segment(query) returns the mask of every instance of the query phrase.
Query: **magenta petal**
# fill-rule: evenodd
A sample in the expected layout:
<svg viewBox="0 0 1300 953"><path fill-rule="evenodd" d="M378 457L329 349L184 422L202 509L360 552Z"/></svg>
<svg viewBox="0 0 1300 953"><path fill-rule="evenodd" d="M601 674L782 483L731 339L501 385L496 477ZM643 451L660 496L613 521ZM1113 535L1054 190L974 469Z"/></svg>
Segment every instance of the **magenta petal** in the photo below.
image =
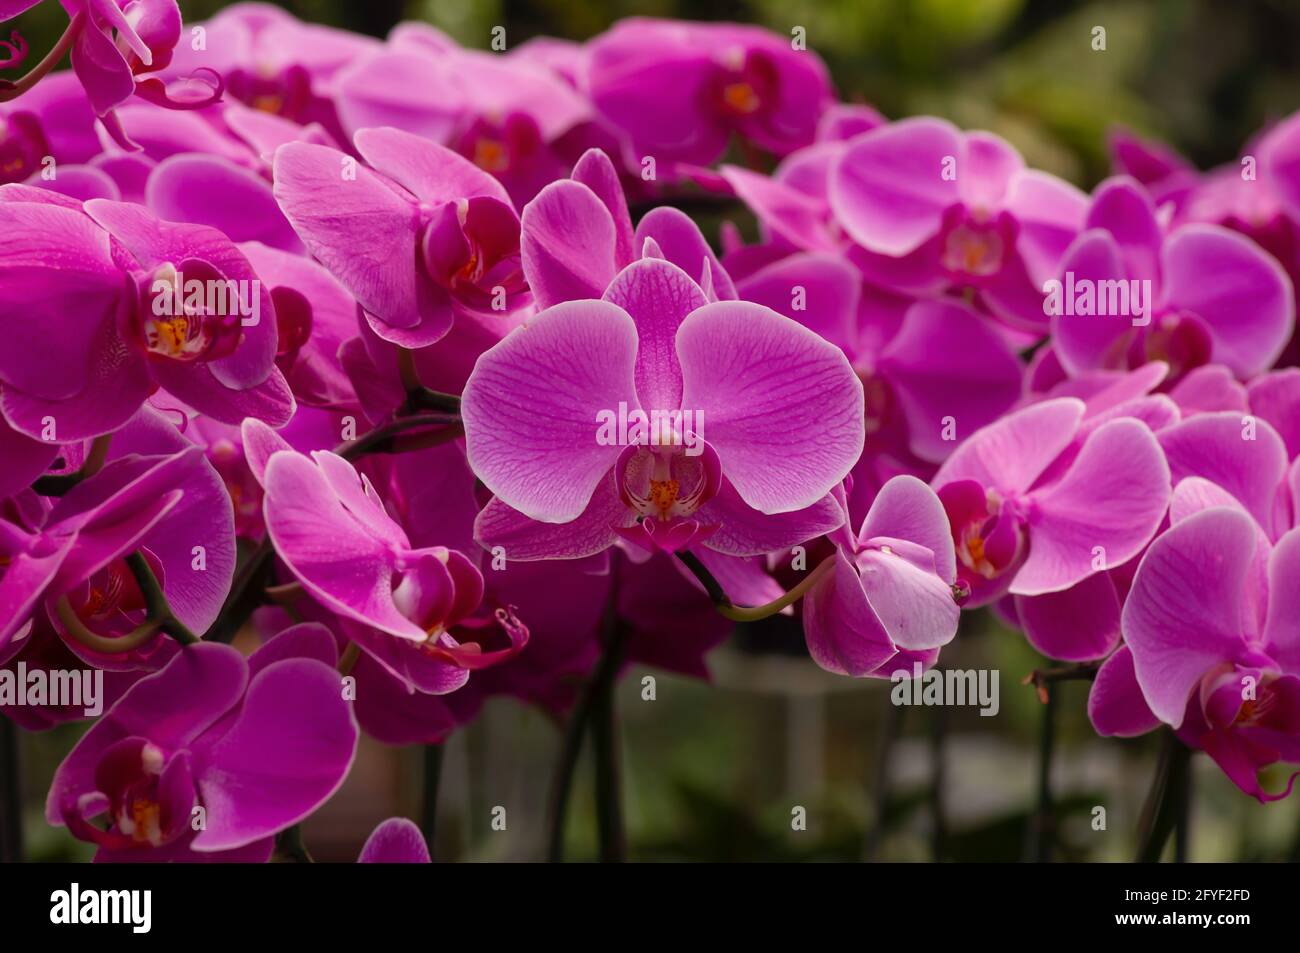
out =
<svg viewBox="0 0 1300 953"><path fill-rule="evenodd" d="M616 168L608 155L600 149L592 148L585 152L574 166L571 178L591 189L606 207L615 225L614 260L620 266L630 262L635 256L635 247L632 224L624 191Z"/></svg>
<svg viewBox="0 0 1300 953"><path fill-rule="evenodd" d="M0 309L0 332L6 345L0 351L0 382L37 397L58 400L74 397L98 381L95 371L102 354L111 353L107 339L118 340L114 323L126 297L124 278L111 257L108 235L78 210L21 202L0 203L0 279L5 289Z"/></svg>
<svg viewBox="0 0 1300 953"><path fill-rule="evenodd" d="M993 422L1018 400L1021 388L1021 363L996 330L969 307L955 301L918 302L909 309L897 335L887 344L876 365L892 386L908 425L909 449L924 460L938 462L948 456L956 444L943 438L949 416L954 420L958 440Z"/></svg>
<svg viewBox="0 0 1300 953"><path fill-rule="evenodd" d="M959 177L944 176L944 160L959 161L965 157L961 133L947 121L928 117L916 117L879 128L853 139L831 172L829 196L838 221L855 241L874 253L900 257L915 251L938 231L944 211L960 199Z"/></svg>
<svg viewBox="0 0 1300 953"><path fill-rule="evenodd" d="M1139 566L1123 610L1122 627L1146 701L1160 720L1175 727L1182 725L1188 700L1204 675L1221 662L1235 659L1242 652L1244 628L1249 622L1245 596L1251 585L1249 574L1258 531L1249 517L1232 509L1216 508L1202 511L1171 527L1152 543Z"/></svg>
<svg viewBox="0 0 1300 953"><path fill-rule="evenodd" d="M1103 736L1135 737L1153 730L1160 726L1160 720L1152 713L1145 700L1135 674L1132 655L1127 646L1121 646L1100 667L1090 690L1087 707L1089 719L1097 733Z"/></svg>
<svg viewBox="0 0 1300 953"><path fill-rule="evenodd" d="M1095 370L1121 367L1129 344L1139 330L1132 325L1133 317L1126 315L1083 315L1062 313L1051 316L1053 344L1062 366L1073 376ZM1128 279L1119 245L1108 232L1098 229L1083 232L1064 254L1060 267L1062 276L1072 273L1077 287L1085 287L1081 282L1092 282L1093 289L1103 287L1102 283ZM1068 283L1061 293L1063 313L1072 310L1064 306Z"/></svg>
<svg viewBox="0 0 1300 953"><path fill-rule="evenodd" d="M492 198L513 209L508 193L497 179L452 150L406 131L390 127L361 129L354 136L355 147L376 170L397 182L429 206L449 201L483 196Z"/></svg>
<svg viewBox="0 0 1300 953"><path fill-rule="evenodd" d="M235 849L284 829L308 816L341 785L351 766L359 733L349 702L344 699L337 671L315 659L291 659L272 664L251 680L239 717L229 732L209 752L197 784L208 812L208 825L194 840L193 849L202 852Z"/></svg>
<svg viewBox="0 0 1300 953"><path fill-rule="evenodd" d="M1286 446L1288 456L1294 459L1300 455L1300 368L1291 367L1278 370L1262 375L1251 381L1247 388L1249 407L1252 412L1268 421L1282 437Z"/></svg>
<svg viewBox="0 0 1300 953"><path fill-rule="evenodd" d="M590 189L578 182L563 180L547 185L523 210L521 229L521 249L524 272L539 307L543 309L565 301L599 298L618 270L620 262L616 256L616 234L614 221L608 209Z"/></svg>
<svg viewBox="0 0 1300 953"><path fill-rule="evenodd" d="M358 863L431 863L427 844L418 826L406 818L394 817L383 822L375 828L364 844L358 859Z"/></svg>
<svg viewBox="0 0 1300 953"><path fill-rule="evenodd" d="M1057 455L1070 444L1084 414L1084 403L1074 398L1060 398L1042 402L1012 413L969 436L939 469L931 484L937 488L958 480L972 480L1005 494L1023 492L1029 489Z"/></svg>
<svg viewBox="0 0 1300 953"><path fill-rule="evenodd" d="M1079 662L1104 658L1116 647L1120 638L1120 600L1109 574L1103 572L1088 577L1065 590L1034 596L1015 596L1016 611L1029 643L1042 654L1052 659Z"/></svg>
<svg viewBox="0 0 1300 953"><path fill-rule="evenodd" d="M598 483L605 477L622 451L618 445L602 446L597 437L603 413L618 415L620 404L637 409L634 378L637 338L634 321L620 308L600 300L559 304L536 316L481 356L464 390L462 405L468 459L477 476L508 505L537 520L555 523L570 522L584 511Z"/></svg>
<svg viewBox="0 0 1300 953"><path fill-rule="evenodd" d="M935 569L933 552L910 541L876 536L870 546L859 553L855 561L868 602L893 642L900 648L915 651L938 648L950 642L956 633L961 610L954 600L950 583L941 578Z"/></svg>
<svg viewBox="0 0 1300 953"><path fill-rule="evenodd" d="M1033 284L1040 289L1045 281L1056 276L1059 263L1069 245L1083 227L1088 205L1088 197L1073 185L1046 173L1035 170L1023 170L1012 177L1003 207L1014 216L1019 228L1017 249Z"/></svg>
<svg viewBox="0 0 1300 953"><path fill-rule="evenodd" d="M724 473L748 505L767 513L789 512L813 505L845 477L860 456L865 436L862 385L841 351L811 331L762 306L746 302L717 302L695 310L682 324L676 341L684 382L682 406L704 415L701 430L722 461Z"/></svg>
<svg viewBox="0 0 1300 953"><path fill-rule="evenodd" d="M302 244L277 204L270 186L264 179L220 156L191 153L168 157L153 170L147 182L145 204L159 217L169 221L199 223L219 229L236 242L256 240L280 249L301 254Z"/></svg>
<svg viewBox="0 0 1300 953"><path fill-rule="evenodd" d="M1300 577L1300 527L1283 535L1274 548L1268 563L1269 587L1268 613L1264 633L1265 651L1289 674L1300 674L1300 585L1296 585Z"/></svg>
<svg viewBox="0 0 1300 953"><path fill-rule="evenodd" d="M81 30L72 48L71 61L72 68L85 89L95 113L101 117L131 97L135 90L135 80L130 65L108 34L92 22Z"/></svg>
<svg viewBox="0 0 1300 953"><path fill-rule="evenodd" d="M130 737L145 737L164 750L183 749L224 716L243 696L247 678L247 664L235 649L220 644L200 644L178 654L165 668L135 683L77 744L56 773L47 799L46 818L51 825L62 826L62 804L94 789L94 775L102 753L115 743Z"/></svg>
<svg viewBox="0 0 1300 953"><path fill-rule="evenodd" d="M274 195L280 207L310 252L350 290L365 309L397 327L412 327L420 322L416 267L418 221L416 207L371 171L337 150L296 141L278 148L274 162ZM354 173L354 178L345 179L345 167Z"/></svg>
<svg viewBox="0 0 1300 953"><path fill-rule="evenodd" d="M1213 361L1225 364L1243 378L1268 369L1277 359L1294 329L1295 305L1291 281L1277 261L1244 236L1215 225L1193 225L1177 230L1165 244L1163 255L1165 297L1168 307L1193 313L1204 323L1213 341Z"/></svg>
<svg viewBox="0 0 1300 953"><path fill-rule="evenodd" d="M1140 422L1122 418L1105 423L1090 436L1063 479L1031 494L1034 510L1029 517L1030 550L1010 589L1017 595L1037 595L1066 589L1102 568L1115 568L1138 554L1155 533L1164 515L1170 495L1170 469L1153 434Z"/></svg>
<svg viewBox="0 0 1300 953"><path fill-rule="evenodd" d="M955 581L956 574L954 545L948 519L942 504L933 490L917 478L901 474L889 480L881 489L872 503L857 537L858 546L864 546L873 537L889 537L906 540L923 546L933 554L935 570L941 579L950 584Z"/></svg>
<svg viewBox="0 0 1300 953"><path fill-rule="evenodd" d="M844 524L848 516L832 494L828 494L808 507L770 515L750 507L739 495L729 481L724 480L717 496L702 506L695 517L703 525L717 525L717 529L704 541L704 546L717 552L740 557L761 555L786 549L837 529Z"/></svg>
<svg viewBox="0 0 1300 953"><path fill-rule="evenodd" d="M643 408L675 410L682 406L682 377L675 346L677 331L686 316L707 303L703 291L686 273L669 261L658 259L644 259L631 263L617 275L606 290L603 299L622 308L634 320L638 337L635 374L637 395Z"/></svg>
<svg viewBox="0 0 1300 953"><path fill-rule="evenodd" d="M422 641L426 632L401 613L393 603L393 578L397 550L404 548L405 538L394 522L381 527L382 504L367 502L361 489L344 496L336 493L319 461L334 455L318 452L317 463L298 453L280 452L271 457L264 474L265 491L264 512L267 529L280 557L303 585L318 601L341 614L401 637Z"/></svg>
<svg viewBox="0 0 1300 953"><path fill-rule="evenodd" d="M816 583L803 599L803 618L806 641L809 653L817 664L828 671L851 676L870 675L895 656L897 650L868 602L856 570L842 551L836 550L834 571Z"/></svg>
<svg viewBox="0 0 1300 953"><path fill-rule="evenodd" d="M618 495L612 474L608 473L597 485L586 508L573 520L558 524L531 519L495 497L480 512L475 522L475 537L483 547L495 551L498 547L507 560L530 561L549 559L578 559L604 551L617 540L616 530L634 523L634 514Z"/></svg>
<svg viewBox="0 0 1300 953"><path fill-rule="evenodd" d="M1249 407L1246 389L1235 378L1230 369L1221 365L1213 364L1196 367L1185 375L1170 391L1170 397L1175 401L1182 412L1187 415L1198 412L1235 411L1245 413Z"/></svg>
<svg viewBox="0 0 1300 953"><path fill-rule="evenodd" d="M0 499L6 498L17 493L28 486L45 471L58 455L59 447L58 443L35 440L16 431L0 420L0 458L5 464L0 469Z"/></svg>
<svg viewBox="0 0 1300 953"><path fill-rule="evenodd" d="M1287 462L1286 448L1278 434L1263 420L1254 421L1253 439L1245 439L1246 432L1242 415L1233 411L1194 416L1162 431L1159 436L1159 441L1168 461L1173 481L1177 483L1188 477L1204 477L1231 493L1266 531L1272 526L1274 499L1285 477Z"/></svg>
<svg viewBox="0 0 1300 953"><path fill-rule="evenodd" d="M735 300L735 290L729 275L721 266L694 220L677 208L665 205L652 209L638 223L633 240L635 249L643 248L652 239L665 259L679 267L698 283L711 282L717 300Z"/></svg>
<svg viewBox="0 0 1300 953"><path fill-rule="evenodd" d="M280 451L289 451L293 449L289 443L273 429L255 418L250 418L243 421L241 428L241 441L246 461L255 478L259 484L264 484L264 471L272 455Z"/></svg>
<svg viewBox="0 0 1300 953"><path fill-rule="evenodd" d="M740 281L736 292L742 299L763 305L798 322L851 354L856 343L861 277L845 260L831 255L814 253L796 253L762 268Z"/></svg>
<svg viewBox="0 0 1300 953"><path fill-rule="evenodd" d="M1152 202L1146 191L1135 181L1122 177L1114 177L1103 182L1095 191L1084 229L1105 229L1118 245L1128 278L1150 279L1158 283L1160 278L1160 257L1162 234Z"/></svg>
<svg viewBox="0 0 1300 953"><path fill-rule="evenodd" d="M281 371L273 366L263 382L247 389L239 390L231 388L220 382L209 366L197 366L158 361L151 367L157 382L169 393L200 412L218 421L238 426L245 418L254 417L274 427L285 426L294 416L296 404L292 393Z"/></svg>
<svg viewBox="0 0 1300 953"><path fill-rule="evenodd" d="M720 172L736 193L760 220L769 236L775 236L802 250L837 253L840 245L833 235L827 207L823 201L818 200L782 181L741 168L723 165Z"/></svg>

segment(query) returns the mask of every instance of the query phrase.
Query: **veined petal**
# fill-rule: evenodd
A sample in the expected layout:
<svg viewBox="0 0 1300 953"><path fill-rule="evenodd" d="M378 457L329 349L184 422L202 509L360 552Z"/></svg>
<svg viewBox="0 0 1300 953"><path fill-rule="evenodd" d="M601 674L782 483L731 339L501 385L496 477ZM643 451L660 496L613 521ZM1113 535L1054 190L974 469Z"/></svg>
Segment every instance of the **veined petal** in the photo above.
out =
<svg viewBox="0 0 1300 953"><path fill-rule="evenodd" d="M799 510L816 502L844 478L860 456L865 437L863 387L841 351L817 334L762 306L746 302L716 302L697 309L684 320L677 334L677 349L684 381L682 407L703 415L702 436L717 450L726 476L748 505L768 514Z"/></svg>
<svg viewBox="0 0 1300 953"><path fill-rule="evenodd" d="M463 393L462 406L468 461L479 478L506 504L541 522L566 523L583 513L595 489L616 462L622 448L615 443L605 446L597 439L604 415L618 415L620 407L638 409L634 376L637 345L636 326L624 310L601 300L558 304L530 320L480 356Z"/></svg>

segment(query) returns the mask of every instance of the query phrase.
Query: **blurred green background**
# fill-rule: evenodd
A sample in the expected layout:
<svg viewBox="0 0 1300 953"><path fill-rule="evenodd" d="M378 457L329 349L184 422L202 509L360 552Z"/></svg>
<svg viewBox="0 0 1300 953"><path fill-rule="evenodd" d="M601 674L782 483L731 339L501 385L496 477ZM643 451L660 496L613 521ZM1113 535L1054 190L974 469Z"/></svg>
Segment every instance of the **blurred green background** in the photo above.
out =
<svg viewBox="0 0 1300 953"><path fill-rule="evenodd" d="M787 34L794 25L806 27L808 43L828 61L842 100L870 102L891 117L931 111L963 125L992 129L1017 143L1030 162L1089 187L1106 173L1105 131L1118 122L1173 143L1204 168L1234 158L1244 139L1266 122L1300 106L1300 2L1283 0L892 0L480 0L295 0L277 3L304 19L380 36L402 19L421 19L437 25L466 46L486 48L491 27L504 25L511 46L541 34L584 41L627 15L754 21ZM46 3L17 21L37 54L49 47L65 19L57 3ZM195 22L230 4L214 0L181 0L186 20ZM1106 28L1106 51L1092 50L1092 27Z"/></svg>
<svg viewBox="0 0 1300 953"><path fill-rule="evenodd" d="M1105 133L1117 123L1169 142L1204 168L1232 159L1257 128L1300 107L1300 3L1283 0L1128 0L1121 2L997 0L749 0L745 2L576 2L572 0L308 0L280 3L301 18L380 36L402 18L430 21L467 46L485 48L493 26L504 25L512 47L537 34L585 40L627 15L754 21L784 33L805 26L809 45L827 60L842 100L871 103L892 118L926 111L1000 133L1018 146L1030 162L1089 188L1107 173ZM880 798L880 753L889 724L888 683L842 679L821 672L804 656L792 622L780 620L741 633L713 656L714 686L631 668L619 691L629 833L633 859L790 860L879 859L1014 860L1023 857L1033 802L1041 704L1020 679L1044 664L1019 637L980 614L944 654L943 667L999 669L1002 712L984 719L974 710L906 709L889 760L889 797ZM439 859L537 859L545 848L546 801L559 733L538 713L501 699L447 745L438 834ZM1096 738L1085 715L1086 682L1058 685L1058 742L1053 775L1060 859L1127 860L1158 747L1154 737L1122 742ZM1281 859L1300 857L1300 798L1265 808L1240 793L1203 757L1196 758L1192 860ZM421 752L391 750L366 742L347 787L305 827L306 841L320 860L351 860L374 823L393 813L419 816ZM85 857L87 849L41 822L39 805L54 768L80 731L72 727L25 741L29 855L34 859ZM583 768L570 815L570 857L595 854L589 774ZM57 4L47 3L18 21L38 57L65 22ZM181 3L187 21L199 21L227 3L196 0ZM807 831L791 830L791 811L801 805L808 813ZM507 807L507 830L491 830L491 810ZM656 675L656 700L642 700L641 678ZM1095 806L1107 808L1106 831L1091 826ZM1106 50L1091 49L1095 26L1106 28Z"/></svg>

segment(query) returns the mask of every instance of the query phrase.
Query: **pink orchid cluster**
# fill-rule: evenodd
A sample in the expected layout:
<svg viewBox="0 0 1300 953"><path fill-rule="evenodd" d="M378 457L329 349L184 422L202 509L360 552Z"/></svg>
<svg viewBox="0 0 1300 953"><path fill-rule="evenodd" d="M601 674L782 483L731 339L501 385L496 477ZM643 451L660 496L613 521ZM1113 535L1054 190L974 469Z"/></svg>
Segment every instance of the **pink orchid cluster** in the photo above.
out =
<svg viewBox="0 0 1300 953"><path fill-rule="evenodd" d="M735 625L799 607L811 660L839 675L884 678L934 667L966 612L988 607L1044 655L1095 674L1087 712L1100 735L1135 736L1166 725L1262 802L1287 795L1260 772L1278 762L1300 763L1300 407L1294 280L1300 275L1300 113L1259 135L1239 164L1203 174L1163 148L1122 134L1112 141L1116 173L1089 193L1028 165L1005 139L927 116L890 121L869 107L838 102L818 54L756 27L630 19L584 44L536 39L504 52L468 51L425 24L403 23L384 42L299 22L279 9L249 2L183 28L175 0L65 0L72 71L49 72L58 55L0 87L0 563L0 665L10 674L102 672L105 709L55 774L45 816L112 860L259 861L345 782L362 732L390 745L440 744L495 694L587 718L591 696L633 661L707 678L706 656ZM755 244L728 224L715 250L678 200L702 196L760 225ZM428 860L423 841L409 822L389 821L368 842L361 860ZM25 705L0 693L4 716L34 732L87 716L66 698ZM0 22L35 4L0 1Z"/></svg>

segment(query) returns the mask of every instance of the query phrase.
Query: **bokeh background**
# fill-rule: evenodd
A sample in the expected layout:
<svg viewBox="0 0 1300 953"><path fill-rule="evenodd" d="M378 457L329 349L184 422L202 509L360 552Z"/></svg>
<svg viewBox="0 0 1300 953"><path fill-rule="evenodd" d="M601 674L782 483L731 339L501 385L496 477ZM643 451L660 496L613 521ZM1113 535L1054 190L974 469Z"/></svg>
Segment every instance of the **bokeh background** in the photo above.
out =
<svg viewBox="0 0 1300 953"><path fill-rule="evenodd" d="M985 719L974 709L892 708L886 683L837 678L809 662L794 618L743 627L711 657L711 685L634 667L625 672L618 695L630 857L643 860L1019 860L1027 855L1038 783L1038 737L1043 707L1022 678L1047 663L986 614L976 614L943 656L943 667L996 669L1000 673L1001 711ZM786 35L797 24L829 65L842 100L870 103L892 118L927 112L1000 133L1035 164L1089 189L1107 174L1106 134L1118 125L1172 144L1204 169L1234 159L1247 139L1268 122L1300 108L1300 4L1291 0L1038 0L734 0L730 2L515 0L307 0L279 4L304 19L380 36L401 19L425 19L469 47L486 48L492 27L504 25L510 46L541 34L585 41L629 14L762 23ZM435 853L440 860L529 860L543 857L547 834L546 806L561 730L537 712L500 698L444 748ZM1084 716L1087 682L1056 685L1057 742L1052 775L1058 859L1128 860L1159 743L1154 736L1127 742L1096 738ZM346 787L304 827L304 838L317 860L352 860L374 823L395 813L420 818L424 752L390 749L366 741ZM1264 808L1240 793L1203 757L1196 758L1193 788L1191 860L1300 860L1300 797ZM81 730L71 726L39 737L22 734L28 856L36 860L87 859L88 849L40 820L48 779ZM596 855L589 765L583 764L571 807L568 855L576 860ZM56 4L44 4L15 23L40 56L67 22ZM227 4L207 0L181 0L186 22L199 21ZM494 806L507 808L507 830L492 831L490 820ZM790 819L796 806L807 810L807 830L793 831ZM1094 26L1106 27L1106 51L1090 46ZM1106 809L1106 831L1092 828L1096 806ZM655 700L642 699L646 675L655 677ZM716 240L718 220L712 214L700 224Z"/></svg>

